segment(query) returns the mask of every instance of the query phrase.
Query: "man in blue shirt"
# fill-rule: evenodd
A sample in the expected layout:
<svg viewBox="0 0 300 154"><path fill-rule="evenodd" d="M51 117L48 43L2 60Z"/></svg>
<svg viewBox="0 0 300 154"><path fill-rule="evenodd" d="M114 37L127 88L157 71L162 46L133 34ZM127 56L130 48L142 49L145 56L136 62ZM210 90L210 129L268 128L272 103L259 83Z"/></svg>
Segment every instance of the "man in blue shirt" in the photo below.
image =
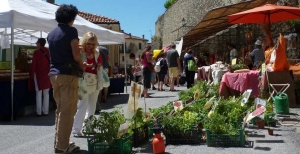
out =
<svg viewBox="0 0 300 154"><path fill-rule="evenodd" d="M72 70L76 67L79 72L83 70L86 64L82 64L81 56L79 48L79 42L77 29L72 26L77 15L78 11L76 7L72 5L61 5L56 12L55 18L59 25L51 31L48 35L47 39L49 44L50 58L50 72L49 74L53 89L53 96L56 102L57 107L56 111L55 128L55 136L54 149L55 153L72 153L80 150L80 148L73 143L69 141L72 128L74 120L74 116L77 110L78 92L78 77Z"/></svg>

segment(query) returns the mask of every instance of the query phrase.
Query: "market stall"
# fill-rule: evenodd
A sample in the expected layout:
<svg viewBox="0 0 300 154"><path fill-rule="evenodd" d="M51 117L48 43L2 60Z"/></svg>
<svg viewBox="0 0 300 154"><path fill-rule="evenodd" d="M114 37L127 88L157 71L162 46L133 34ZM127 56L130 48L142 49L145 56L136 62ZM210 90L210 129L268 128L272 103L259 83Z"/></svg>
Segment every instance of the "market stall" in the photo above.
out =
<svg viewBox="0 0 300 154"><path fill-rule="evenodd" d="M5 51L9 53L10 65L10 70L15 70L14 66L15 62L15 55L19 52L15 48L15 44L22 45L26 45L30 46L34 45L38 38L42 37L46 37L47 33L53 29L57 24L55 17L55 13L58 7L58 6L47 3L43 1L35 0L30 1L14 0L6 0L2 2L0 9L0 33L9 40L10 48ZM97 36L99 44L125 44L125 39L124 34L110 30L104 28L94 24L84 19L77 15L73 26L77 28L79 36L83 36L87 31L93 31ZM10 75L6 77L10 78L10 88L5 90L10 92L11 95L6 95L4 96L6 100L9 100L10 104L2 104L5 102L0 101L0 108L11 112L1 113L0 112L0 116L7 116L11 115L11 120L13 120L13 116L17 114L13 112L15 107L14 108L13 104L21 104L14 94L15 89L19 89L15 83L14 85L15 80L28 80L25 78L20 79L15 77L15 71L10 71ZM125 48L124 50L124 57L125 55Z"/></svg>

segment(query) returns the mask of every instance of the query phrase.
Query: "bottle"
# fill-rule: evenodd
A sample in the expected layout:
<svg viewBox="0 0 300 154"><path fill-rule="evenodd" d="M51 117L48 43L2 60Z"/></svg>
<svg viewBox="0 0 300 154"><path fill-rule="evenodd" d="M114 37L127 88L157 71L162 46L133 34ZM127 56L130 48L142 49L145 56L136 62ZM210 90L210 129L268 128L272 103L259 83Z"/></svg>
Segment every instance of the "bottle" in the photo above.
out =
<svg viewBox="0 0 300 154"><path fill-rule="evenodd" d="M153 130L155 134L153 141L152 140L153 152L156 154L163 154L165 151L165 145L164 140L161 136L161 128L159 126L155 126L153 129Z"/></svg>

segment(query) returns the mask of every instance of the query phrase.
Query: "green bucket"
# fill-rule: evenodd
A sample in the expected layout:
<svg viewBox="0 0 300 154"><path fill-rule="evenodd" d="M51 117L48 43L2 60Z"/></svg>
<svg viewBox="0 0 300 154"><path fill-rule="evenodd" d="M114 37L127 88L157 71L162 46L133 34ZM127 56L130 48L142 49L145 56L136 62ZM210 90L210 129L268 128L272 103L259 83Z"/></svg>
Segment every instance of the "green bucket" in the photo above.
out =
<svg viewBox="0 0 300 154"><path fill-rule="evenodd" d="M285 93L279 92L281 93L278 93L274 98L273 96L274 103L275 101L275 105L276 113L279 114L288 114L289 112L289 102L288 95Z"/></svg>

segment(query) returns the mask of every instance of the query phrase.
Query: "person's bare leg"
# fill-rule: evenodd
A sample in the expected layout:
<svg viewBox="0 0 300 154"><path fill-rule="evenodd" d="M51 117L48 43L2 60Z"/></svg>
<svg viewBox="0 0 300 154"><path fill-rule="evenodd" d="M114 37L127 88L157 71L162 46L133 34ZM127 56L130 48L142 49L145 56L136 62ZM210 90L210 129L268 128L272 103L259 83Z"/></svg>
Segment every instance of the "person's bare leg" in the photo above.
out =
<svg viewBox="0 0 300 154"><path fill-rule="evenodd" d="M104 99L103 99L106 103L107 98L108 90L107 86L106 88L103 88L104 94Z"/></svg>
<svg viewBox="0 0 300 154"><path fill-rule="evenodd" d="M148 93L148 89L145 88L144 91L144 97L148 97L149 96Z"/></svg>
<svg viewBox="0 0 300 154"><path fill-rule="evenodd" d="M100 89L98 97L98 102L101 102L102 93L102 89L101 91Z"/></svg>
<svg viewBox="0 0 300 154"><path fill-rule="evenodd" d="M177 87L179 87L179 79L180 79L178 75L176 79L177 79L177 83L176 81L177 84Z"/></svg>
<svg viewBox="0 0 300 154"><path fill-rule="evenodd" d="M170 90L174 90L174 77L170 77Z"/></svg>
<svg viewBox="0 0 300 154"><path fill-rule="evenodd" d="M161 81L159 82L160 86L160 90L164 89L163 88L163 82Z"/></svg>

